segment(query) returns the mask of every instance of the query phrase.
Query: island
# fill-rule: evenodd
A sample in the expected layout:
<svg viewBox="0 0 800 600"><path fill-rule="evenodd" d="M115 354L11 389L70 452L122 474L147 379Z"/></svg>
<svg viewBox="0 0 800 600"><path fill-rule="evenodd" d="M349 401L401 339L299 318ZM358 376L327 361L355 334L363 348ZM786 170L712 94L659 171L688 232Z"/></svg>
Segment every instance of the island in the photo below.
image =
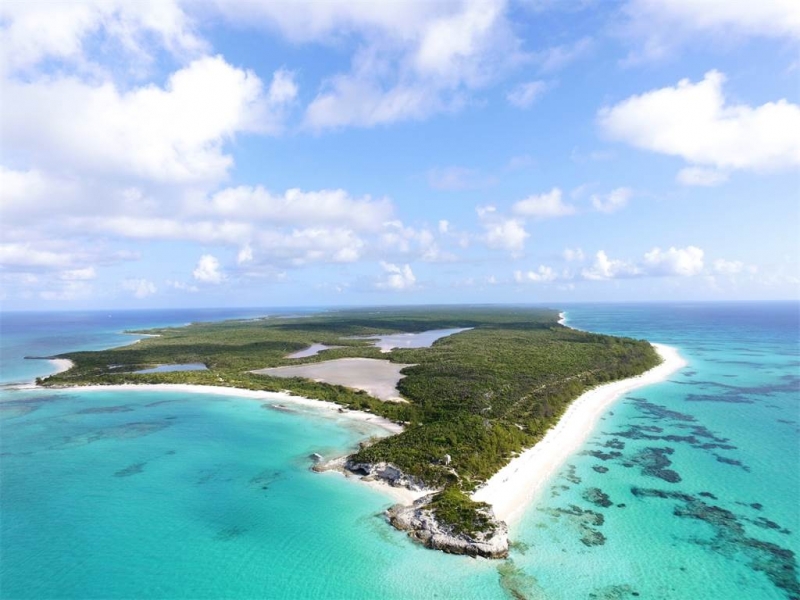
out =
<svg viewBox="0 0 800 600"><path fill-rule="evenodd" d="M411 492L411 503L398 504L387 511L387 521L427 547L455 553L495 558L508 555L508 527L482 495L493 501L487 482L533 448L551 431L575 400L603 383L627 381L655 368L663 359L650 342L575 330L562 324L557 310L525 307L391 307L332 311L288 318L275 317L207 323L134 332L143 336L136 343L104 351L71 352L46 358L71 361L69 369L36 381L38 385L50 387L173 384L221 387L282 394L281 398L313 399L335 404L339 412L366 413L393 425L383 437L363 441L355 452L345 457L313 457L315 471L335 470ZM448 331L426 345L409 341L390 347L380 340L439 331ZM380 381L361 383L372 370Z"/></svg>

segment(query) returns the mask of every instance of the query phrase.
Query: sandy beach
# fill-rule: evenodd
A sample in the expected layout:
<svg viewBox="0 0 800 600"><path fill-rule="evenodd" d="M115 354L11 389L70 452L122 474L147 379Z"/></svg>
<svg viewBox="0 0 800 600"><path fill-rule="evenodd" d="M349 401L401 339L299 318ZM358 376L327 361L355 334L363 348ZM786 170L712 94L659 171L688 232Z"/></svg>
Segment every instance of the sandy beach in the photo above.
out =
<svg viewBox="0 0 800 600"><path fill-rule="evenodd" d="M525 451L500 470L481 488L472 495L473 499L491 504L497 516L508 523L516 521L566 460L580 447L593 431L600 417L619 397L635 389L662 381L687 364L674 347L658 344L652 344L664 360L661 364L636 377L604 384L587 391L572 403L555 426L548 431L544 438L533 447Z"/></svg>
<svg viewBox="0 0 800 600"><path fill-rule="evenodd" d="M349 419L368 423L378 426L392 434L403 432L403 427L389 420L367 412L346 409L339 413L341 406L335 403L301 397L284 392L273 392L250 390L230 387L197 385L191 384L120 384L118 385L101 385L79 386L60 389L71 389L83 391L123 391L127 392L136 391L151 391L198 393L229 396L264 401L276 405L282 405L308 408L324 416L339 418L343 417Z"/></svg>

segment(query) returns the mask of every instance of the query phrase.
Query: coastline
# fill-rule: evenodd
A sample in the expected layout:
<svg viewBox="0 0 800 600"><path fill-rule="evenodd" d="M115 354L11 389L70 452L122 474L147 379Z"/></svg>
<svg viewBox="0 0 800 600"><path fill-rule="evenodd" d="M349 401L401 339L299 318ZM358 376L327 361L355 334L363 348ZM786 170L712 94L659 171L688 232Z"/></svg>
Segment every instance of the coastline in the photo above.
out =
<svg viewBox="0 0 800 600"><path fill-rule="evenodd" d="M664 361L652 369L635 377L604 384L588 390L570 404L560 419L537 444L515 457L471 495L474 500L488 503L493 507L496 517L510 524L518 520L552 477L591 434L603 413L623 395L635 389L663 381L673 373L687 364L675 348L661 344L652 343ZM375 425L392 434L400 434L404 428L400 425L371 413L346 409L335 403L307 398L286 393L249 390L232 387L185 384L119 384L112 385L71 386L63 389L122 391L140 390L214 394L266 401L279 406L284 403L311 409L322 416L341 417ZM397 502L409 505L432 490L417 491L391 485L380 479L366 479L334 466L337 459L327 461L334 467L323 471L337 473L348 479L359 481L391 497ZM72 362L66 359L51 359L60 373L71 368ZM566 326L566 314L561 312L557 323Z"/></svg>
<svg viewBox="0 0 800 600"><path fill-rule="evenodd" d="M189 384L115 384L111 385L69 386L54 388L63 390L98 391L150 391L199 393L237 397L270 402L279 408L281 404L285 403L312 409L324 416L342 417L375 425L392 434L397 434L403 431L403 427L389 420L371 413L346 409L335 403L307 398L290 394L285 392L274 392L251 390L232 387ZM34 386L41 389L48 389L43 386Z"/></svg>
<svg viewBox="0 0 800 600"><path fill-rule="evenodd" d="M688 364L673 347L661 344L652 343L662 359L662 363L638 376L601 385L587 391L571 403L556 425L535 445L514 458L471 496L475 500L491 504L497 517L510 524L517 521L531 503L541 492L550 479L571 455L578 450L593 431L602 414L622 396L635 389L663 381L676 371ZM559 322L565 321L562 315Z"/></svg>

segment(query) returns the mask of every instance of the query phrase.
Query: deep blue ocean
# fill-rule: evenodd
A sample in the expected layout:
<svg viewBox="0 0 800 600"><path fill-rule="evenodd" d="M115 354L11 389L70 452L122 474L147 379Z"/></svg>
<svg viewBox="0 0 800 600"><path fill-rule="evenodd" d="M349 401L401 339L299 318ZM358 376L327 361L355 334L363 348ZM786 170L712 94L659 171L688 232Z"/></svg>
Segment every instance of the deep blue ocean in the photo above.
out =
<svg viewBox="0 0 800 600"><path fill-rule="evenodd" d="M290 412L271 410L268 403L231 397L139 390L121 392L3 388L0 392L0 598L365 598L440 598L586 600L656 599L705 600L800 598L798 557L800 524L800 305L794 303L640 305L565 305L567 324L585 330L637 337L676 346L690 364L665 382L639 389L614 404L581 450L572 457L510 533L514 546L508 561L477 560L424 550L387 525L379 515L392 501L387 496L335 474L311 473L308 454L339 455L377 431L366 424L300 409ZM291 310L251 309L36 313L0 313L0 383L18 384L52 372L52 363L23 357L117 346L137 339L122 331L190 322L299 313Z"/></svg>

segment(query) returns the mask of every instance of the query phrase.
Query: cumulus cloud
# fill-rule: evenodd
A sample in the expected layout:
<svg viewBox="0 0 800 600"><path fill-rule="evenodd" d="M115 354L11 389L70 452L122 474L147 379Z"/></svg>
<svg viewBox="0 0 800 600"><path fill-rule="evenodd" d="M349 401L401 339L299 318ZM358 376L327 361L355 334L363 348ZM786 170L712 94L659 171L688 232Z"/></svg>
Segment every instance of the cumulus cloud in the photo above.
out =
<svg viewBox="0 0 800 600"><path fill-rule="evenodd" d="M94 267L86 267L86 268L66 270L61 272L59 276L62 280L71 281L82 281L91 280L96 277L96 272Z"/></svg>
<svg viewBox="0 0 800 600"><path fill-rule="evenodd" d="M485 232L483 239L488 247L494 249L506 250L514 257L522 255L524 250L525 242L529 235L524 226L523 222L518 219L506 218L498 214L495 206L479 207L477 211Z"/></svg>
<svg viewBox="0 0 800 600"><path fill-rule="evenodd" d="M554 188L549 192L536 195L532 195L514 204L512 210L516 215L541 219L573 215L577 212L574 206L564 203L562 197L562 191L558 188Z"/></svg>
<svg viewBox="0 0 800 600"><path fill-rule="evenodd" d="M629 62L659 59L670 53L675 47L691 40L706 39L711 35L728 44L733 39L741 39L754 36L793 40L800 40L800 13L794 0L764 0L756 2L749 0L629 0L622 10L627 19L622 29L622 35L638 45L629 58Z"/></svg>
<svg viewBox="0 0 800 600"><path fill-rule="evenodd" d="M212 255L206 254L201 256L196 267L192 272L194 279L200 282L214 284L219 284L225 279L225 275L221 270L219 260Z"/></svg>
<svg viewBox="0 0 800 600"><path fill-rule="evenodd" d="M232 67L221 56L200 58L172 74L163 87L148 85L122 91L113 83L90 84L71 77L58 77L24 82L7 80L4 84L4 106L0 114L0 134L15 154L41 165L90 173L125 175L160 182L214 181L223 177L232 164L232 157L224 153L224 143L238 133L247 132L275 133L280 127L282 110L288 97L284 90L272 98L264 92L262 82L253 72ZM287 76L275 74L281 82Z"/></svg>
<svg viewBox="0 0 800 600"><path fill-rule="evenodd" d="M728 180L728 174L718 170L699 167L687 167L680 170L675 178L681 185L692 186L713 187L722 184Z"/></svg>
<svg viewBox="0 0 800 600"><path fill-rule="evenodd" d="M702 272L704 264L704 251L694 246L689 246L683 249L672 247L664 251L657 247L645 254L644 261L649 273L654 274L689 276L697 275Z"/></svg>
<svg viewBox="0 0 800 600"><path fill-rule="evenodd" d="M589 267L582 270L581 274L584 279L599 280L651 276L672 276L689 277L701 274L704 269L704 251L694 246L683 248L670 247L667 251L657 247L646 253L641 261L634 262L610 258L604 250L597 252L594 263Z"/></svg>
<svg viewBox="0 0 800 600"><path fill-rule="evenodd" d="M380 264L385 273L385 277L375 285L379 289L397 291L402 291L412 289L416 286L416 278L408 264L402 266L381 261Z"/></svg>
<svg viewBox="0 0 800 600"><path fill-rule="evenodd" d="M713 266L714 272L724 275L735 275L744 271L746 267L744 263L740 261L733 261L722 259L718 259L714 261Z"/></svg>
<svg viewBox="0 0 800 600"><path fill-rule="evenodd" d="M327 41L342 36L357 39L359 49L352 58L350 71L337 74L327 79L316 97L306 109L305 126L315 130L353 126L367 127L399 121L423 119L434 113L456 109L463 104L463 96L496 78L497 74L520 62L519 44L506 17L506 6L503 0L465 0L450 3L382 2L368 5L356 2L296 2L291 12L274 3L247 3L253 18L278 29L287 37L300 41ZM233 10L239 10L244 3L239 3Z"/></svg>
<svg viewBox="0 0 800 600"><path fill-rule="evenodd" d="M635 277L641 275L642 271L637 267L631 263L622 260L610 259L605 251L597 251L594 262L591 267L583 269L581 273L584 278L590 280L599 280L620 278Z"/></svg>
<svg viewBox="0 0 800 600"><path fill-rule="evenodd" d="M529 282L540 283L552 282L558 278L557 274L551 267L540 265L538 269L525 272L519 270L514 272L514 278L517 283Z"/></svg>
<svg viewBox="0 0 800 600"><path fill-rule="evenodd" d="M632 195L632 189L621 187L615 189L609 193L604 195L598 194L594 194L590 197L593 208L597 211L607 213L615 212L623 208L627 205L628 201Z"/></svg>
<svg viewBox="0 0 800 600"><path fill-rule="evenodd" d="M154 283L148 280L141 278L132 278L130 279L125 279L121 284L122 289L133 293L134 297L141 299L153 295L158 291Z"/></svg>
<svg viewBox="0 0 800 600"><path fill-rule="evenodd" d="M369 196L354 199L343 189L311 191L304 191L296 188L290 189L281 195L274 194L261 187L240 186L225 189L213 195L208 202L201 202L197 208L198 213L211 214L225 218L249 221L253 220L266 221L272 224L335 225L349 226L359 230L377 230L391 217L393 210L392 204L387 198L373 199Z"/></svg>
<svg viewBox="0 0 800 600"><path fill-rule="evenodd" d="M22 2L5 2L0 5L0 46L5 69L13 70L29 68L46 59L53 59L80 64L90 63L92 59L86 54L85 41L89 36L101 34L129 56L144 63L152 61L152 39L158 40L158 45L176 54L193 54L205 48L205 42L196 35L191 20L182 9L177 0L71 0L67 2L55 2L44 0L26 0Z"/></svg>
<svg viewBox="0 0 800 600"><path fill-rule="evenodd" d="M526 109L530 107L545 93L549 86L545 81L539 80L523 83L517 86L506 95L507 100L511 105L521 109Z"/></svg>
<svg viewBox="0 0 800 600"><path fill-rule="evenodd" d="M800 165L800 106L782 99L755 107L727 102L722 89L725 78L719 71L709 71L698 84L684 78L674 87L662 88L629 98L613 106L601 109L598 115L600 127L607 136L645 150L680 157L690 163L724 169L743 169L762 171L791 168Z"/></svg>
<svg viewBox="0 0 800 600"><path fill-rule="evenodd" d="M562 255L565 260L569 262L581 262L585 260L585 255L582 249L579 247L577 248L565 248Z"/></svg>

